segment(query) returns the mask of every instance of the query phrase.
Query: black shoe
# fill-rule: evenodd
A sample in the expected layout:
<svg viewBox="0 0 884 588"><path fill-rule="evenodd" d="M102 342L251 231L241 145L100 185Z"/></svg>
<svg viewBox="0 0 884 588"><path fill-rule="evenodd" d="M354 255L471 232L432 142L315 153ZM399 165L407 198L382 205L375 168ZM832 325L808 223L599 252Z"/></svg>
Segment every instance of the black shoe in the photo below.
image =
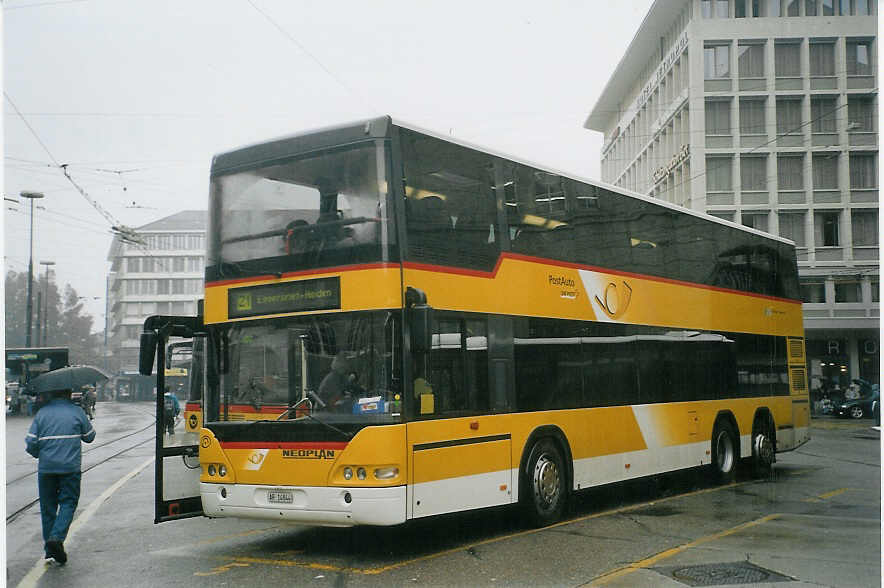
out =
<svg viewBox="0 0 884 588"><path fill-rule="evenodd" d="M51 540L46 542L46 549L49 556L56 560L57 563L61 564L65 564L67 560L67 556L64 550L62 542L53 540Z"/></svg>

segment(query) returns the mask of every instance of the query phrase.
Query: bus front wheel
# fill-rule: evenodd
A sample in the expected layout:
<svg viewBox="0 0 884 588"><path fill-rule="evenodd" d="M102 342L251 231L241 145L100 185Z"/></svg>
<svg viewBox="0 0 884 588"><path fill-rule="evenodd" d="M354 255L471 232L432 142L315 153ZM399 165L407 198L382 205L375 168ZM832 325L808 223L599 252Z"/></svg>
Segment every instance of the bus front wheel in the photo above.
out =
<svg viewBox="0 0 884 588"><path fill-rule="evenodd" d="M736 436L727 420L719 420L714 427L711 443L711 453L713 473L716 481L720 483L729 483L733 481L735 476L737 458L736 447Z"/></svg>
<svg viewBox="0 0 884 588"><path fill-rule="evenodd" d="M523 478L523 503L529 520L537 527L549 525L559 520L563 515L568 495L564 463L561 451L552 440L546 438L538 441L532 449Z"/></svg>

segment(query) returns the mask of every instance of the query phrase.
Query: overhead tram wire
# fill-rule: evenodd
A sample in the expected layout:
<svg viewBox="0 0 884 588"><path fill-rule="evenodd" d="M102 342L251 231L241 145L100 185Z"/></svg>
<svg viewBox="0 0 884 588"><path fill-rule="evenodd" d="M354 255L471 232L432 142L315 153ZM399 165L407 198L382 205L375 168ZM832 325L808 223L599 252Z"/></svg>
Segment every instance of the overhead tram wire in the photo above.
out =
<svg viewBox="0 0 884 588"><path fill-rule="evenodd" d="M380 112L374 104L369 100L362 93L358 92L347 84L327 67L314 55L269 15L255 4L253 0L246 0L252 7L257 12L284 36L313 61L328 75L360 101L370 107L377 112Z"/></svg>
<svg viewBox="0 0 884 588"><path fill-rule="evenodd" d="M137 235L133 229L124 225L118 221L96 201L88 195L86 191L74 181L68 172L68 164L61 164L55 157L37 133L24 116L6 91L4 90L4 95L9 103L38 142L56 166L61 169L64 175L68 180L87 201L110 223L112 231L118 235L125 242L140 243L141 239Z"/></svg>

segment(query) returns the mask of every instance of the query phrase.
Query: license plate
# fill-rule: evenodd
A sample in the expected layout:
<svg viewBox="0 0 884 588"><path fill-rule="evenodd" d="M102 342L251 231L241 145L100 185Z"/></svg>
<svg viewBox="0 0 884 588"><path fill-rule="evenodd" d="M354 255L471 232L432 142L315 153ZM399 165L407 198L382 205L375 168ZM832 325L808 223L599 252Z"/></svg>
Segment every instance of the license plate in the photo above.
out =
<svg viewBox="0 0 884 588"><path fill-rule="evenodd" d="M293 494L291 491L279 490L272 490L268 492L268 502L278 504L293 504Z"/></svg>

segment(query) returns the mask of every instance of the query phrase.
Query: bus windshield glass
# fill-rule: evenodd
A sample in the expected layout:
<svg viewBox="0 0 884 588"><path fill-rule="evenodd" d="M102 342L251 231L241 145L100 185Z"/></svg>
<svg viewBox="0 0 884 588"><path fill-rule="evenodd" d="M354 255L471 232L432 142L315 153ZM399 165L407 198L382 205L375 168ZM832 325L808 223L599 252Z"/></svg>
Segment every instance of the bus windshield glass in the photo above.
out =
<svg viewBox="0 0 884 588"><path fill-rule="evenodd" d="M288 407L312 407L311 416L334 422L400 422L402 410L400 376L399 315L397 311L377 311L271 320L233 325L221 334L229 361L227 372L221 374L219 415L206 415L219 421L240 420L243 413L257 413L267 420L301 418L306 411L297 409L288 414L282 414Z"/></svg>
<svg viewBox="0 0 884 588"><path fill-rule="evenodd" d="M215 177L212 183L212 222L215 227L209 253L209 265L217 267L222 277L242 271L276 272L387 260L387 225L386 198L381 188L384 184L384 150L372 143L361 146L326 151L288 160L282 163ZM249 265L252 260L262 260L258 265Z"/></svg>

